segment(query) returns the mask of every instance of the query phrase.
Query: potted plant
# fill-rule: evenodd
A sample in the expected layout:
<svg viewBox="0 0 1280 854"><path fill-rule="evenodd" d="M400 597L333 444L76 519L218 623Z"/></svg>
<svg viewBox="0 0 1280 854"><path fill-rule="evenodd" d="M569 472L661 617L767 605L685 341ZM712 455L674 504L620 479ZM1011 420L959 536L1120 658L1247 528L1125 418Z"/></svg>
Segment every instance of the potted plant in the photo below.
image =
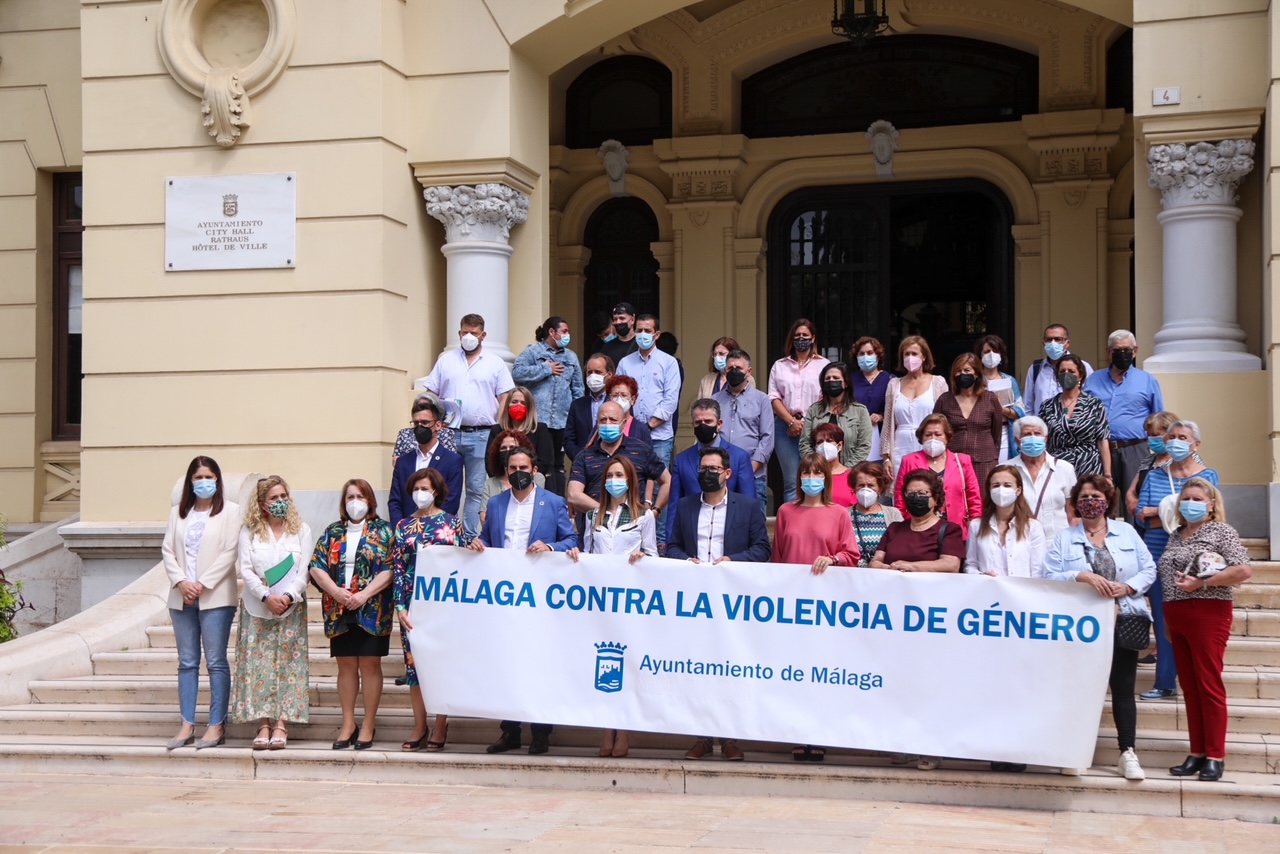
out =
<svg viewBox="0 0 1280 854"><path fill-rule="evenodd" d="M21 597L21 582L10 583L0 568L0 643L11 640L18 635L14 625L14 620L16 613L24 608L32 607ZM6 547L5 531L7 519L0 513L0 550Z"/></svg>

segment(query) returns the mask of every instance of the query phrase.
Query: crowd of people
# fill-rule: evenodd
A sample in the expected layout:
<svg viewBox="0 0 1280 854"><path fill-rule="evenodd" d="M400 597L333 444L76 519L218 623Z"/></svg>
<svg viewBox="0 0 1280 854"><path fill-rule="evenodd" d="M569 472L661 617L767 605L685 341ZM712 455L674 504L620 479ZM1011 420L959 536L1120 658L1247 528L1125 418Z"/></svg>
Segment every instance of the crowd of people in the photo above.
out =
<svg viewBox="0 0 1280 854"><path fill-rule="evenodd" d="M1170 774L1217 781L1224 771L1227 715L1222 666L1232 619L1232 588L1251 577L1247 554L1227 518L1216 472L1201 461L1199 426L1165 410L1159 382L1135 366L1136 340L1126 329L1110 334L1106 368L1097 371L1070 350L1069 330L1057 323L1044 331L1044 352L1018 384L1001 338L985 334L940 375L928 342L917 335L901 339L894 364L880 340L860 337L844 363L822 357L814 322L795 320L761 390L751 355L729 336L715 340L688 415L695 443L676 453L675 436L685 369L657 318L622 302L604 319L581 363L564 318L548 317L512 367L484 349L484 318L469 313L459 323L459 346L441 355L412 403L410 423L397 437L385 520L369 482L356 478L343 485L336 519L314 541L279 475L259 480L243 510L226 497L218 464L204 455L191 460L162 548L179 656L180 729L168 746L206 748L224 743L227 720L258 724L253 749L283 749L290 724L308 721L307 584L318 587L343 716L333 749L372 747L393 618L399 626L415 724L405 751L445 749L449 722L442 714L429 723L420 687L431 662L413 659L410 605L418 550L426 545L623 555L633 563L657 556L703 564L743 561L809 565L816 577L835 567L1034 578L1083 583L1117 605L1117 627L1109 679L1122 775L1134 781L1145 777L1136 753L1136 677L1154 622L1156 679L1144 700L1184 694L1191 752ZM211 684L208 727L196 738L196 699L202 647ZM767 471L773 459L783 475L772 540L767 526ZM522 747L522 722L504 720L491 754ZM607 730L599 754L627 756L628 732ZM533 723L529 754L548 752L551 724ZM713 737L703 735L686 752L690 760L713 754ZM825 748L806 744L794 750L796 760L821 761ZM939 757L896 755L893 760L936 769ZM234 679L227 658L231 626L238 613ZM741 746L725 737L722 758L743 759ZM1019 771L1026 767L995 762L996 770Z"/></svg>

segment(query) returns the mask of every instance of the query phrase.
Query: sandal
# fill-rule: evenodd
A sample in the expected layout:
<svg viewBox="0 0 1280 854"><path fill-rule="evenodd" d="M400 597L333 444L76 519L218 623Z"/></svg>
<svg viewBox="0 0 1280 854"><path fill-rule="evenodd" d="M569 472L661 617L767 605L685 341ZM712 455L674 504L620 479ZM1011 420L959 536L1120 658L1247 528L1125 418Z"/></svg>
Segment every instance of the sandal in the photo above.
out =
<svg viewBox="0 0 1280 854"><path fill-rule="evenodd" d="M252 749L257 750L263 750L268 749L270 743L271 727L269 723L259 725L258 734L252 741Z"/></svg>
<svg viewBox="0 0 1280 854"><path fill-rule="evenodd" d="M443 750L446 744L448 729L447 722L444 727L444 733L439 739L433 738L427 741L425 749L430 752L438 752Z"/></svg>
<svg viewBox="0 0 1280 854"><path fill-rule="evenodd" d="M629 752L629 734L625 731L621 731L617 733L611 754L612 758L622 758L628 756Z"/></svg>
<svg viewBox="0 0 1280 854"><path fill-rule="evenodd" d="M821 747L809 747L810 752L809 761L816 762L823 762L825 759L825 748Z"/></svg>
<svg viewBox="0 0 1280 854"><path fill-rule="evenodd" d="M811 748L807 745L793 748L792 755L793 760L799 762L811 761Z"/></svg>
<svg viewBox="0 0 1280 854"><path fill-rule="evenodd" d="M421 750L424 744L428 738L429 732L424 732L424 734L415 740L408 740L402 743L402 751L409 752L415 752Z"/></svg>
<svg viewBox="0 0 1280 854"><path fill-rule="evenodd" d="M288 740L288 729L281 723L277 723L272 732L272 736L269 742L269 750L275 750L283 749L287 746ZM276 736L276 732L283 733L283 737Z"/></svg>
<svg viewBox="0 0 1280 854"><path fill-rule="evenodd" d="M604 730L605 735L599 750L598 755L602 757L607 757L611 756L616 741L617 731L613 729Z"/></svg>

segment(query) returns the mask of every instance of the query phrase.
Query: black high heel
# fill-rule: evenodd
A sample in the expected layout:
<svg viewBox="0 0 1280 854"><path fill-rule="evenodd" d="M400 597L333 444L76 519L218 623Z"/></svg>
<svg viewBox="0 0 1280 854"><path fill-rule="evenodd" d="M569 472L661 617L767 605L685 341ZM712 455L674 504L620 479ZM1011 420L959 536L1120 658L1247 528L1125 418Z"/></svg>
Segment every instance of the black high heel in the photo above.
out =
<svg viewBox="0 0 1280 854"><path fill-rule="evenodd" d="M359 730L358 726L353 729L351 735L344 739L335 740L332 745L332 750L340 750L350 748L355 741L355 738Z"/></svg>
<svg viewBox="0 0 1280 854"><path fill-rule="evenodd" d="M371 738L366 741L358 740L358 739L353 742L353 746L355 750L365 750L371 748L374 743L374 738L376 738L376 727L374 731L371 735Z"/></svg>
<svg viewBox="0 0 1280 854"><path fill-rule="evenodd" d="M1201 771L1207 761L1205 756L1196 756L1188 755L1181 765L1174 766L1169 768L1169 773L1174 776L1182 777L1195 775Z"/></svg>
<svg viewBox="0 0 1280 854"><path fill-rule="evenodd" d="M429 730L416 740L408 740L402 743L402 751L409 752L415 752L421 750L424 744L428 739L430 734Z"/></svg>

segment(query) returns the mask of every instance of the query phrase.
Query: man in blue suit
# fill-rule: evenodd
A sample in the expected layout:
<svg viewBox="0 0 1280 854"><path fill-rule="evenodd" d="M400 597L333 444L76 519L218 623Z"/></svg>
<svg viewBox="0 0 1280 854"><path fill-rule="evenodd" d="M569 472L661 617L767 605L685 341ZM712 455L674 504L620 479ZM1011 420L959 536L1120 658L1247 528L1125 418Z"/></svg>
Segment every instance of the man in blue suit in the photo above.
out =
<svg viewBox="0 0 1280 854"><path fill-rule="evenodd" d="M746 450L725 440L720 431L723 425L719 402L709 398L695 400L690 408L696 444L676 455L672 464L672 475L667 507L676 508L684 496L700 493L699 481L700 451L707 447L719 447L728 451L732 477L726 486L732 492L756 498L757 492L751 456ZM667 512L667 541L670 542L675 524L675 513Z"/></svg>
<svg viewBox="0 0 1280 854"><path fill-rule="evenodd" d="M685 496L676 507L667 543L667 558L687 560L696 564L717 564L733 561L768 562L771 552L764 513L752 487L750 496L729 491L727 484L733 476L729 451L721 446L699 447L698 479L701 492ZM698 760L713 752L712 737L699 737L685 755L687 759ZM741 761L745 755L734 739L721 739L723 759Z"/></svg>
<svg viewBox="0 0 1280 854"><path fill-rule="evenodd" d="M406 493L405 486L410 475L423 468L434 468L444 476L449 488L448 498L441 509L450 514L457 515L462 495L464 479L464 465L461 455L440 445L437 431L443 419L443 411L435 401L422 398L413 407L411 418L418 447L417 452L403 454L395 463L388 501L389 518L393 527L404 517L412 514L418 508L412 507L412 500Z"/></svg>
<svg viewBox="0 0 1280 854"><path fill-rule="evenodd" d="M553 551L570 553L576 560L579 542L565 502L562 498L536 485L533 480L534 460L528 449L518 447L509 451L507 459L507 473L512 489L490 498L480 535L468 545L472 550L483 552L487 547L517 550L533 554ZM487 753L498 753L519 748L521 744L521 722L504 720L501 724L502 736L487 748ZM531 724L532 736L528 754L537 755L548 752L551 724Z"/></svg>

